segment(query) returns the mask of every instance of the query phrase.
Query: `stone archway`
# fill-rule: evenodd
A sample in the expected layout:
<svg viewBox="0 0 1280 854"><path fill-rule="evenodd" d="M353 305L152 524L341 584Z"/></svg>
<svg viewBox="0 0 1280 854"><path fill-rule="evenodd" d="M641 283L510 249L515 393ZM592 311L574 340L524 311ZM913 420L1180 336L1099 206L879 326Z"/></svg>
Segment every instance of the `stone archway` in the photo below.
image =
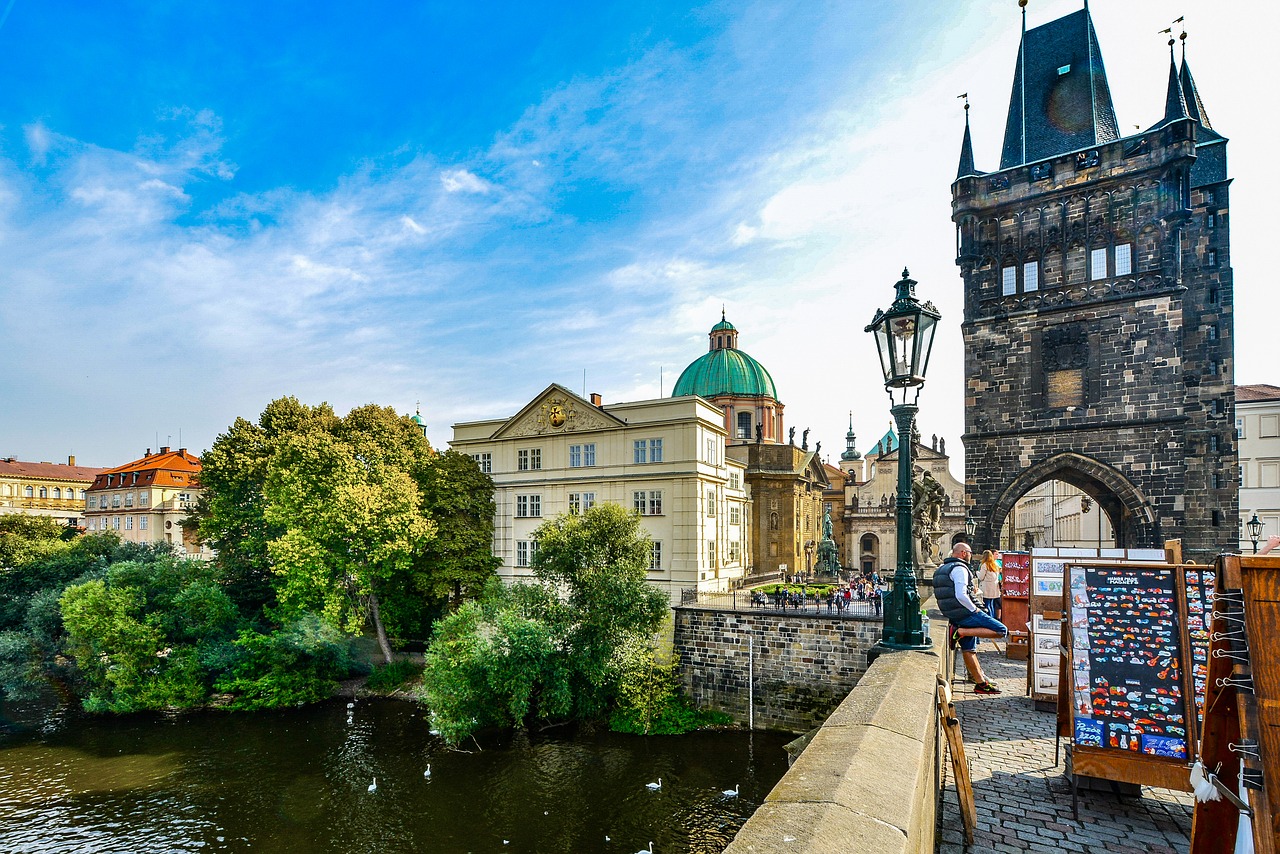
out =
<svg viewBox="0 0 1280 854"><path fill-rule="evenodd" d="M879 571L880 549L879 537L874 533L866 532L859 539L857 561L855 565L857 570L865 574Z"/></svg>
<svg viewBox="0 0 1280 854"><path fill-rule="evenodd" d="M1016 502L1031 489L1050 480L1062 481L1078 488L1094 499L1100 509L1107 514L1115 533L1117 546L1133 548L1158 548L1163 544L1158 517L1146 496L1126 477L1113 467L1080 453L1062 451L1024 469L1009 483L989 508L975 508L980 518L977 547L992 548Z"/></svg>

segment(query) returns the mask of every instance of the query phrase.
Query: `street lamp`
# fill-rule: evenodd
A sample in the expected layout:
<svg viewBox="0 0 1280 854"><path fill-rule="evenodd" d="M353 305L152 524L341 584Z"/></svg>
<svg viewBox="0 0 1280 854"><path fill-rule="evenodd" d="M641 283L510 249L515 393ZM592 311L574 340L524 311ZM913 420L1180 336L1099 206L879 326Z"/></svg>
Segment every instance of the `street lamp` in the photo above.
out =
<svg viewBox="0 0 1280 854"><path fill-rule="evenodd" d="M1254 554L1258 554L1258 545L1264 525L1255 512L1250 520L1246 524L1252 544Z"/></svg>
<svg viewBox="0 0 1280 854"><path fill-rule="evenodd" d="M942 315L931 302L920 303L914 296L915 282L904 267L901 280L896 283L896 298L887 311L877 311L866 331L872 333L877 346L886 390L891 398L891 411L898 428L898 480L896 510L897 563L892 591L884 611L884 625L881 644L892 649L929 649L932 640L924 634L912 552L912 434L920 390L924 381L937 324Z"/></svg>
<svg viewBox="0 0 1280 854"><path fill-rule="evenodd" d="M966 518L965 525L966 534L970 545L972 545L977 527L976 521L970 516Z"/></svg>

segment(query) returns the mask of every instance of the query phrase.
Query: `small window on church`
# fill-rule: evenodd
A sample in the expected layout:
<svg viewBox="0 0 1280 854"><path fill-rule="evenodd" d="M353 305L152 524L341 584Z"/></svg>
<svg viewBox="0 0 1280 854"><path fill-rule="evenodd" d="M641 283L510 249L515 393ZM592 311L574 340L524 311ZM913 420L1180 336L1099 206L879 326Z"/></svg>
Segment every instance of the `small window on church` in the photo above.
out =
<svg viewBox="0 0 1280 854"><path fill-rule="evenodd" d="M1217 223L1216 221L1217 217L1215 212L1208 212L1206 220L1208 229L1212 229L1215 228Z"/></svg>
<svg viewBox="0 0 1280 854"><path fill-rule="evenodd" d="M1031 292L1039 290L1039 265L1038 261L1029 261L1024 264L1024 292Z"/></svg>
<svg viewBox="0 0 1280 854"><path fill-rule="evenodd" d="M1210 249L1206 251L1206 265L1209 267L1217 267L1217 255L1216 250Z"/></svg>
<svg viewBox="0 0 1280 854"><path fill-rule="evenodd" d="M737 438L744 439L750 438L752 426L751 419L751 413L747 412L739 412L737 415Z"/></svg>
<svg viewBox="0 0 1280 854"><path fill-rule="evenodd" d="M1016 293L1016 288L1017 270L1015 266L1007 266L1003 268L1002 295L1011 295Z"/></svg>

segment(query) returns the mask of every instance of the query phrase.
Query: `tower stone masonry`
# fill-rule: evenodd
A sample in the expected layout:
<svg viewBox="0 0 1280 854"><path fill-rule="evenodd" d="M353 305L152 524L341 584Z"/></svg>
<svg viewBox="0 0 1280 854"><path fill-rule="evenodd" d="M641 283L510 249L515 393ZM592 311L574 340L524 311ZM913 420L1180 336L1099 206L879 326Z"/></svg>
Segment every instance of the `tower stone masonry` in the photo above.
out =
<svg viewBox="0 0 1280 854"><path fill-rule="evenodd" d="M1094 498L1111 519L1121 547L1158 547L1168 538L1182 538L1185 557L1201 562L1237 547L1238 471L1234 425L1233 304L1226 139L1213 129L1183 52L1180 68L1170 41L1170 66L1163 118L1144 131L1120 137L1096 34L1087 8L1030 30L1024 30L1017 60L999 171L977 171L967 117L957 178L952 187L957 259L964 285L966 478L981 548L993 545L1016 500L1037 484L1054 478L1077 486Z"/></svg>

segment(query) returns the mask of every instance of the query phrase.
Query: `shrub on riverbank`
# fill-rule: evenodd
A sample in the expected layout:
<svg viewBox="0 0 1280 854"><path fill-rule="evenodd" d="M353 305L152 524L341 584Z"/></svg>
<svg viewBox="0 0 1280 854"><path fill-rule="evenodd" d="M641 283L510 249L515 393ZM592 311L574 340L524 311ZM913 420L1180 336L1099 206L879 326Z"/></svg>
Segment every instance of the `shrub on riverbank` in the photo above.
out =
<svg viewBox="0 0 1280 854"><path fill-rule="evenodd" d="M397 690L418 679L423 671L424 665L405 659L399 659L388 665L376 666L365 682L365 689L376 692L387 692Z"/></svg>

